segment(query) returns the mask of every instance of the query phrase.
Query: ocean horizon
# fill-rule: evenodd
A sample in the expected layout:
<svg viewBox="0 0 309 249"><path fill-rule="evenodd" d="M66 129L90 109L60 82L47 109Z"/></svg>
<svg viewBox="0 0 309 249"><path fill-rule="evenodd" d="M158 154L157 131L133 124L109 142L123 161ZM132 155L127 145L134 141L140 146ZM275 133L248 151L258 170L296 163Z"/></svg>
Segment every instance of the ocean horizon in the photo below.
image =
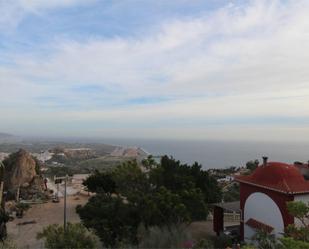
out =
<svg viewBox="0 0 309 249"><path fill-rule="evenodd" d="M146 152L154 156L161 156L166 155L171 156L183 163L192 164L197 161L204 169L217 168L226 168L232 166L240 167L245 165L248 161L257 159L261 162L263 156L267 156L269 161L273 161L289 163L294 163L295 161L308 162L309 158L309 142L299 141L300 142L292 141L241 141L203 140L192 140L158 139L145 139L111 138L96 138L60 137L54 138L40 137L23 137L29 141L50 141L57 142L80 143L93 143L108 144L117 146L132 147L138 147L142 149Z"/></svg>
<svg viewBox="0 0 309 249"><path fill-rule="evenodd" d="M136 146L155 156L167 155L175 158L183 163L191 164L197 162L201 164L204 169L217 168L224 168L232 166L240 167L245 165L248 161L257 159L261 162L263 156L267 156L270 161L276 161L289 163L293 163L296 161L307 162L309 159L309 142L284 142L234 141L221 141L179 140L130 139L106 139L102 142L110 144L124 146Z"/></svg>

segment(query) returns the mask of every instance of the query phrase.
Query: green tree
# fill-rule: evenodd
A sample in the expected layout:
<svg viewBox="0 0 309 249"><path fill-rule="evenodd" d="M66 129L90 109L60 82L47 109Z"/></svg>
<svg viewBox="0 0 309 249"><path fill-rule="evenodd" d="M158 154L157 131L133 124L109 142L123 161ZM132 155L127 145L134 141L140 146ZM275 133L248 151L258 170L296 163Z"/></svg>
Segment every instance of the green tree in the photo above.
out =
<svg viewBox="0 0 309 249"><path fill-rule="evenodd" d="M163 156L159 165L150 172L151 180L155 186L163 186L172 191L176 192L191 188L199 188L202 192L204 199L205 203L213 203L221 201L222 195L221 188L219 187L215 178L209 175L207 171L202 170L202 166L196 162L191 166L186 164L182 164L174 159L166 156Z"/></svg>
<svg viewBox="0 0 309 249"><path fill-rule="evenodd" d="M143 172L142 168L139 166L136 160L126 162L116 167L112 173L112 177L116 184L116 192L122 196L125 196L130 202L135 203L145 194L149 193L151 190L151 186L146 172Z"/></svg>
<svg viewBox="0 0 309 249"><path fill-rule="evenodd" d="M90 175L85 181L84 179L83 185L85 185L90 192L103 192L109 194L111 194L115 192L116 185L110 174L106 173L102 173L97 170L96 170L94 174Z"/></svg>
<svg viewBox="0 0 309 249"><path fill-rule="evenodd" d="M142 162L148 167L141 166L135 161L127 162L119 166L113 172L108 173L115 184L115 190L113 194L107 194L97 188L97 195L91 198L85 206L76 209L86 227L94 229L103 242L105 246L112 247L118 246L120 242L126 241L132 244L137 244L137 229L139 224L143 224L147 228L157 226L171 226L182 223L188 223L195 220L202 220L206 219L208 212L208 203L220 200L221 192L215 180L196 163L191 166L181 164L172 158L163 157L160 164L156 164L149 158ZM106 174L103 178L101 173L95 171L94 175L85 182L86 186L93 184L94 187L103 185Z"/></svg>
<svg viewBox="0 0 309 249"><path fill-rule="evenodd" d="M136 234L138 225L140 221L137 208L124 200L124 199L118 196L113 196L100 193L95 196L90 198L88 202L84 207L80 206L77 206L77 212L86 227L93 228L98 236L99 236L106 247L115 247L119 241L129 241L133 243L137 242Z"/></svg>
<svg viewBox="0 0 309 249"><path fill-rule="evenodd" d="M250 170L250 171L254 171L258 166L259 164L259 160L255 159L257 160L252 160L247 162L246 164L246 168Z"/></svg>
<svg viewBox="0 0 309 249"><path fill-rule="evenodd" d="M239 201L240 199L240 191L239 184L236 182L232 182L232 183L223 188L223 200L226 202Z"/></svg>
<svg viewBox="0 0 309 249"><path fill-rule="evenodd" d="M140 199L141 201L138 206L138 210L140 210L141 221L146 227L153 226L160 226L176 224L185 222L189 222L191 219L190 214L187 208L178 194L174 193L166 188L162 186L156 191L152 194L145 195Z"/></svg>
<svg viewBox="0 0 309 249"><path fill-rule="evenodd" d="M150 170L152 169L158 165L152 155L149 155L147 158L142 160L142 164L145 169Z"/></svg>
<svg viewBox="0 0 309 249"><path fill-rule="evenodd" d="M67 229L65 232L63 226L56 224L47 226L49 227L44 228L42 232L38 233L37 239L44 239L45 243L45 247L49 249L57 249L61 248L66 249L92 249L97 248L97 240L94 235L90 232L82 225L78 223L74 224L68 223L67 225Z"/></svg>
<svg viewBox="0 0 309 249"><path fill-rule="evenodd" d="M287 203L287 208L290 214L296 218L296 220L298 220L301 225L297 226L294 224L289 225L285 230L285 235L294 239L295 240L299 240L305 242L309 242L309 230L308 224L309 212L309 205L303 202L299 201L293 201ZM309 243L308 244L308 249L309 247Z"/></svg>

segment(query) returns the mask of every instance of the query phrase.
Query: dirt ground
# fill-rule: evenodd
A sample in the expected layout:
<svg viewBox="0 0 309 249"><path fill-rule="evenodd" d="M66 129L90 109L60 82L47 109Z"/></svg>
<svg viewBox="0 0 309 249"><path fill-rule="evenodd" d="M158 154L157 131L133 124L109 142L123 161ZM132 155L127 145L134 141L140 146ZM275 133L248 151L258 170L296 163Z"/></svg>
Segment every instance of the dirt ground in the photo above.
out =
<svg viewBox="0 0 309 249"><path fill-rule="evenodd" d="M36 236L38 232L42 231L43 227L47 226L51 224L63 224L63 198L60 198L60 203L54 203L50 202L42 204L36 204L31 207L25 214L23 218L19 219L15 218L14 221L7 223L8 232L9 238L13 240L19 249L35 249L44 248L43 241L41 240L37 240ZM214 236L212 221L202 221L200 222L195 222L191 223L188 229L194 239L197 240L210 236ZM88 196L80 195L76 196L67 196L67 221L73 223L80 222L79 216L75 211L76 206L79 204L83 205L88 201ZM36 223L23 225L18 225L19 223L28 222L34 222Z"/></svg>
<svg viewBox="0 0 309 249"><path fill-rule="evenodd" d="M63 224L64 208L63 198L60 198L60 203L54 203L50 202L42 204L36 204L31 207L25 214L23 218L19 219L16 218L12 221L7 223L8 235L16 244L19 249L30 248L32 249L43 248L43 240L37 240L36 236L38 232L42 231L43 227L47 226L51 224ZM83 205L87 202L88 198L87 196L77 195L79 196L67 196L67 221L72 223L76 223L80 221L78 214L75 211L75 207L79 204ZM36 222L32 224L17 225L24 222Z"/></svg>
<svg viewBox="0 0 309 249"><path fill-rule="evenodd" d="M198 240L206 238L211 236L215 236L215 232L213 230L213 225L212 221L199 221L197 222L193 222L189 225L188 230L191 234L193 239L196 240Z"/></svg>

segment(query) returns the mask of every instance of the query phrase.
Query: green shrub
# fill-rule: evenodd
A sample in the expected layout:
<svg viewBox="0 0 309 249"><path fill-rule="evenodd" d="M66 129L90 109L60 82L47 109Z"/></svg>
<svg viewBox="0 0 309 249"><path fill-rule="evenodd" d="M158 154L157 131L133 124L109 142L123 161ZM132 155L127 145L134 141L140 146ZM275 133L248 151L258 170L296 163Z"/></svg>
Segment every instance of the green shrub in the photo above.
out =
<svg viewBox="0 0 309 249"><path fill-rule="evenodd" d="M63 226L57 225L59 224L50 225L44 228L42 232L38 233L37 239L44 239L45 243L45 247L49 249L60 249L58 248L67 249L72 249L70 248L79 249L92 249L97 248L98 245L96 237L90 232L81 224L78 223L74 224L68 223L66 231L65 232Z"/></svg>
<svg viewBox="0 0 309 249"><path fill-rule="evenodd" d="M193 244L191 237L187 231L185 226L181 225L172 225L174 226L166 227L168 226L160 227L156 226L147 228L139 227L139 238L140 236L139 248L182 248L186 247L186 244Z"/></svg>

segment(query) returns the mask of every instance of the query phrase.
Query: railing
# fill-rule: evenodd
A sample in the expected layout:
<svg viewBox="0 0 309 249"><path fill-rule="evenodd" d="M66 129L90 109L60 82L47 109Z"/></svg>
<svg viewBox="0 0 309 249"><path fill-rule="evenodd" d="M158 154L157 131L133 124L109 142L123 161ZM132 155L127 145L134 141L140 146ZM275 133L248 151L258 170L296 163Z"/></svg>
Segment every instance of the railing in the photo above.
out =
<svg viewBox="0 0 309 249"><path fill-rule="evenodd" d="M241 217L239 213L224 213L224 222L240 222L240 219ZM212 221L213 219L213 215L210 213L207 218L208 221Z"/></svg>
<svg viewBox="0 0 309 249"><path fill-rule="evenodd" d="M236 213L224 213L224 221L227 222L236 222L240 221L240 214Z"/></svg>

